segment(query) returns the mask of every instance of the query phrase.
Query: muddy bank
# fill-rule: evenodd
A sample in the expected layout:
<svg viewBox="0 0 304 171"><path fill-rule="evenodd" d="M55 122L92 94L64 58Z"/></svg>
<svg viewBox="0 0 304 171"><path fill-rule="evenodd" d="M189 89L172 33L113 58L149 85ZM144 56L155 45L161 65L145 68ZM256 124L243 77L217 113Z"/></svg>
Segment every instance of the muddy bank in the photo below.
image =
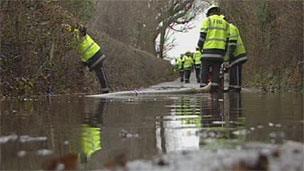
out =
<svg viewBox="0 0 304 171"><path fill-rule="evenodd" d="M304 155L304 145L300 143L288 141L282 145L275 145L255 143L251 143L240 146L238 149L225 149L211 150L189 151L176 152L161 156L159 156L150 161L146 161L140 160L127 163L126 166L127 170L132 171L138 171L142 170L149 171L193 171L204 170L208 171L219 170L232 170L236 171L257 170L283 171L287 170L291 171L302 170L304 169L303 161Z"/></svg>

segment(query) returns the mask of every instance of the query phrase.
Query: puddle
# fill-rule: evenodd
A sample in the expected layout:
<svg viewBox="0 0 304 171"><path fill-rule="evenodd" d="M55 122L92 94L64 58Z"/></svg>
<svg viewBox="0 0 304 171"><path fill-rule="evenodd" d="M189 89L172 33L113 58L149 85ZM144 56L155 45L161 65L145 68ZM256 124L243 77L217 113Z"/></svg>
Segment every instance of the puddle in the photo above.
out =
<svg viewBox="0 0 304 171"><path fill-rule="evenodd" d="M209 94L157 96L146 96L135 98L125 97L114 99L100 99L77 97L58 97L44 98L32 100L28 99L22 101L8 100L0 102L0 117L1 121L0 128L0 170L40 170L43 163L51 157L58 157L73 154L80 157L81 168L85 170L102 168L104 164L109 164L115 156L122 154L129 160L142 159L150 159L156 155L176 151L204 149L237 149L240 145L250 142L261 142L271 144L281 143L288 140L303 142L303 97L299 95L259 95L247 93L239 94L233 93L223 95Z"/></svg>

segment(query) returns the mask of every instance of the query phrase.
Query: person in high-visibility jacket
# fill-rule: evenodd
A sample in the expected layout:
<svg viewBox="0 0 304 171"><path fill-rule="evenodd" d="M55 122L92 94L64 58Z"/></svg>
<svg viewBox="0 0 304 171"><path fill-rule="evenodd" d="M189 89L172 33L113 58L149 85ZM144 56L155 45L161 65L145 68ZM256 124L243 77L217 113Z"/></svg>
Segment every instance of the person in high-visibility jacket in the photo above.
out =
<svg viewBox="0 0 304 171"><path fill-rule="evenodd" d="M183 59L184 57L184 62L183 66L185 75L185 83L190 83L190 78L193 67L194 62L192 56L190 52L188 52L184 55Z"/></svg>
<svg viewBox="0 0 304 171"><path fill-rule="evenodd" d="M193 58L194 62L195 71L197 83L200 83L200 79L201 81L200 77L202 76L200 76L201 72L200 74L201 70L201 66L202 54L200 50L198 49L200 48L196 48L196 50L193 54Z"/></svg>
<svg viewBox="0 0 304 171"><path fill-rule="evenodd" d="M181 54L181 56L177 58L176 65L178 67L176 67L179 72L180 78L180 82L183 82L184 80L184 67L183 69L184 61L183 54Z"/></svg>
<svg viewBox="0 0 304 171"><path fill-rule="evenodd" d="M213 69L212 70L211 77L211 89L215 91L218 89L220 80L219 76L220 74L220 67L223 62L224 57L226 52L227 43L229 28L229 23L224 20L220 15L220 8L217 6L210 6L206 13L207 18L203 21L200 33L200 37L197 45L200 50L202 50L201 78L201 82L200 87L205 87L208 83L208 78L209 68Z"/></svg>
<svg viewBox="0 0 304 171"><path fill-rule="evenodd" d="M229 84L229 88L230 90L234 90L238 92L241 91L242 75L242 64L243 64L248 60L246 50L242 40L240 34L239 30L234 24L230 23L229 30L229 36L228 49L229 65L230 79Z"/></svg>
<svg viewBox="0 0 304 171"><path fill-rule="evenodd" d="M87 31L86 27L82 26L83 25L78 24L74 27L70 25L66 24L62 24L65 30L69 32L74 33L76 39L78 52L82 55L81 60L89 69L90 71L94 71L95 72L100 84L101 88L101 93L108 93L110 91L107 79L103 65L103 62L105 58L105 56L102 51L102 49L93 39L88 33L87 35Z"/></svg>

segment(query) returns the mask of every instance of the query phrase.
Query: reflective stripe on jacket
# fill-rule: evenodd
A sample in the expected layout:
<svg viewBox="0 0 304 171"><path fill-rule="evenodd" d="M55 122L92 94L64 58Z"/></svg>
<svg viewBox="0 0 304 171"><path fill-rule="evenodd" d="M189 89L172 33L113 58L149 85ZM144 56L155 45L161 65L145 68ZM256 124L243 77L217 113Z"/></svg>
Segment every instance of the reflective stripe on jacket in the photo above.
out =
<svg viewBox="0 0 304 171"><path fill-rule="evenodd" d="M183 71L183 62L184 62L182 57L178 57L177 60L177 64L176 62L177 68L177 69L181 71L182 69Z"/></svg>
<svg viewBox="0 0 304 171"><path fill-rule="evenodd" d="M222 59L225 53L227 43L229 28L229 24L224 20L222 16L217 15L213 15L204 20L201 29L201 33L206 33L206 37L204 41L203 50L203 57L212 58L218 58Z"/></svg>
<svg viewBox="0 0 304 171"><path fill-rule="evenodd" d="M86 157L90 158L94 152L95 153L97 151L102 149L102 143L101 130L100 128L90 127L88 125L84 124L83 126L82 124L82 132L81 143L82 151L86 156Z"/></svg>
<svg viewBox="0 0 304 171"><path fill-rule="evenodd" d="M232 46L236 46L234 53L233 51L233 56L230 60L235 62L236 61L241 62L245 62L247 61L246 50L242 40L238 29L235 25L231 24L230 23L229 30L229 47Z"/></svg>
<svg viewBox="0 0 304 171"><path fill-rule="evenodd" d="M189 70L190 68L191 70L194 62L191 56L184 55L183 60L184 58L184 66L183 64L184 69L188 69Z"/></svg>
<svg viewBox="0 0 304 171"><path fill-rule="evenodd" d="M80 38L79 51L82 55L81 60L84 62L86 62L96 54L101 48L87 33L83 38Z"/></svg>
<svg viewBox="0 0 304 171"><path fill-rule="evenodd" d="M201 64L202 53L198 50L193 54L194 64L197 65Z"/></svg>

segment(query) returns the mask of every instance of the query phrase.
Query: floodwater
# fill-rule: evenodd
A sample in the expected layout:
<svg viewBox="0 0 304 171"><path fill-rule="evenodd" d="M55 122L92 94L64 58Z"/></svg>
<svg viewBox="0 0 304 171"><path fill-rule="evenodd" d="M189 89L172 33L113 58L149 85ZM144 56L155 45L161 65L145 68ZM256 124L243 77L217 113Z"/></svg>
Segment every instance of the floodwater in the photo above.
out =
<svg viewBox="0 0 304 171"><path fill-rule="evenodd" d="M150 96L135 98L128 97L115 99L101 99L73 96L43 97L19 100L11 99L0 102L0 170L34 170L41 169L52 158L72 153L80 156L81 166L84 170L99 169L115 160L116 156L124 156L127 160L144 159L150 159L156 155L174 151L223 148L238 148L238 146L247 142L281 143L287 140L304 142L303 96L298 94L270 95L250 93L226 93L224 94L204 94L190 95Z"/></svg>

